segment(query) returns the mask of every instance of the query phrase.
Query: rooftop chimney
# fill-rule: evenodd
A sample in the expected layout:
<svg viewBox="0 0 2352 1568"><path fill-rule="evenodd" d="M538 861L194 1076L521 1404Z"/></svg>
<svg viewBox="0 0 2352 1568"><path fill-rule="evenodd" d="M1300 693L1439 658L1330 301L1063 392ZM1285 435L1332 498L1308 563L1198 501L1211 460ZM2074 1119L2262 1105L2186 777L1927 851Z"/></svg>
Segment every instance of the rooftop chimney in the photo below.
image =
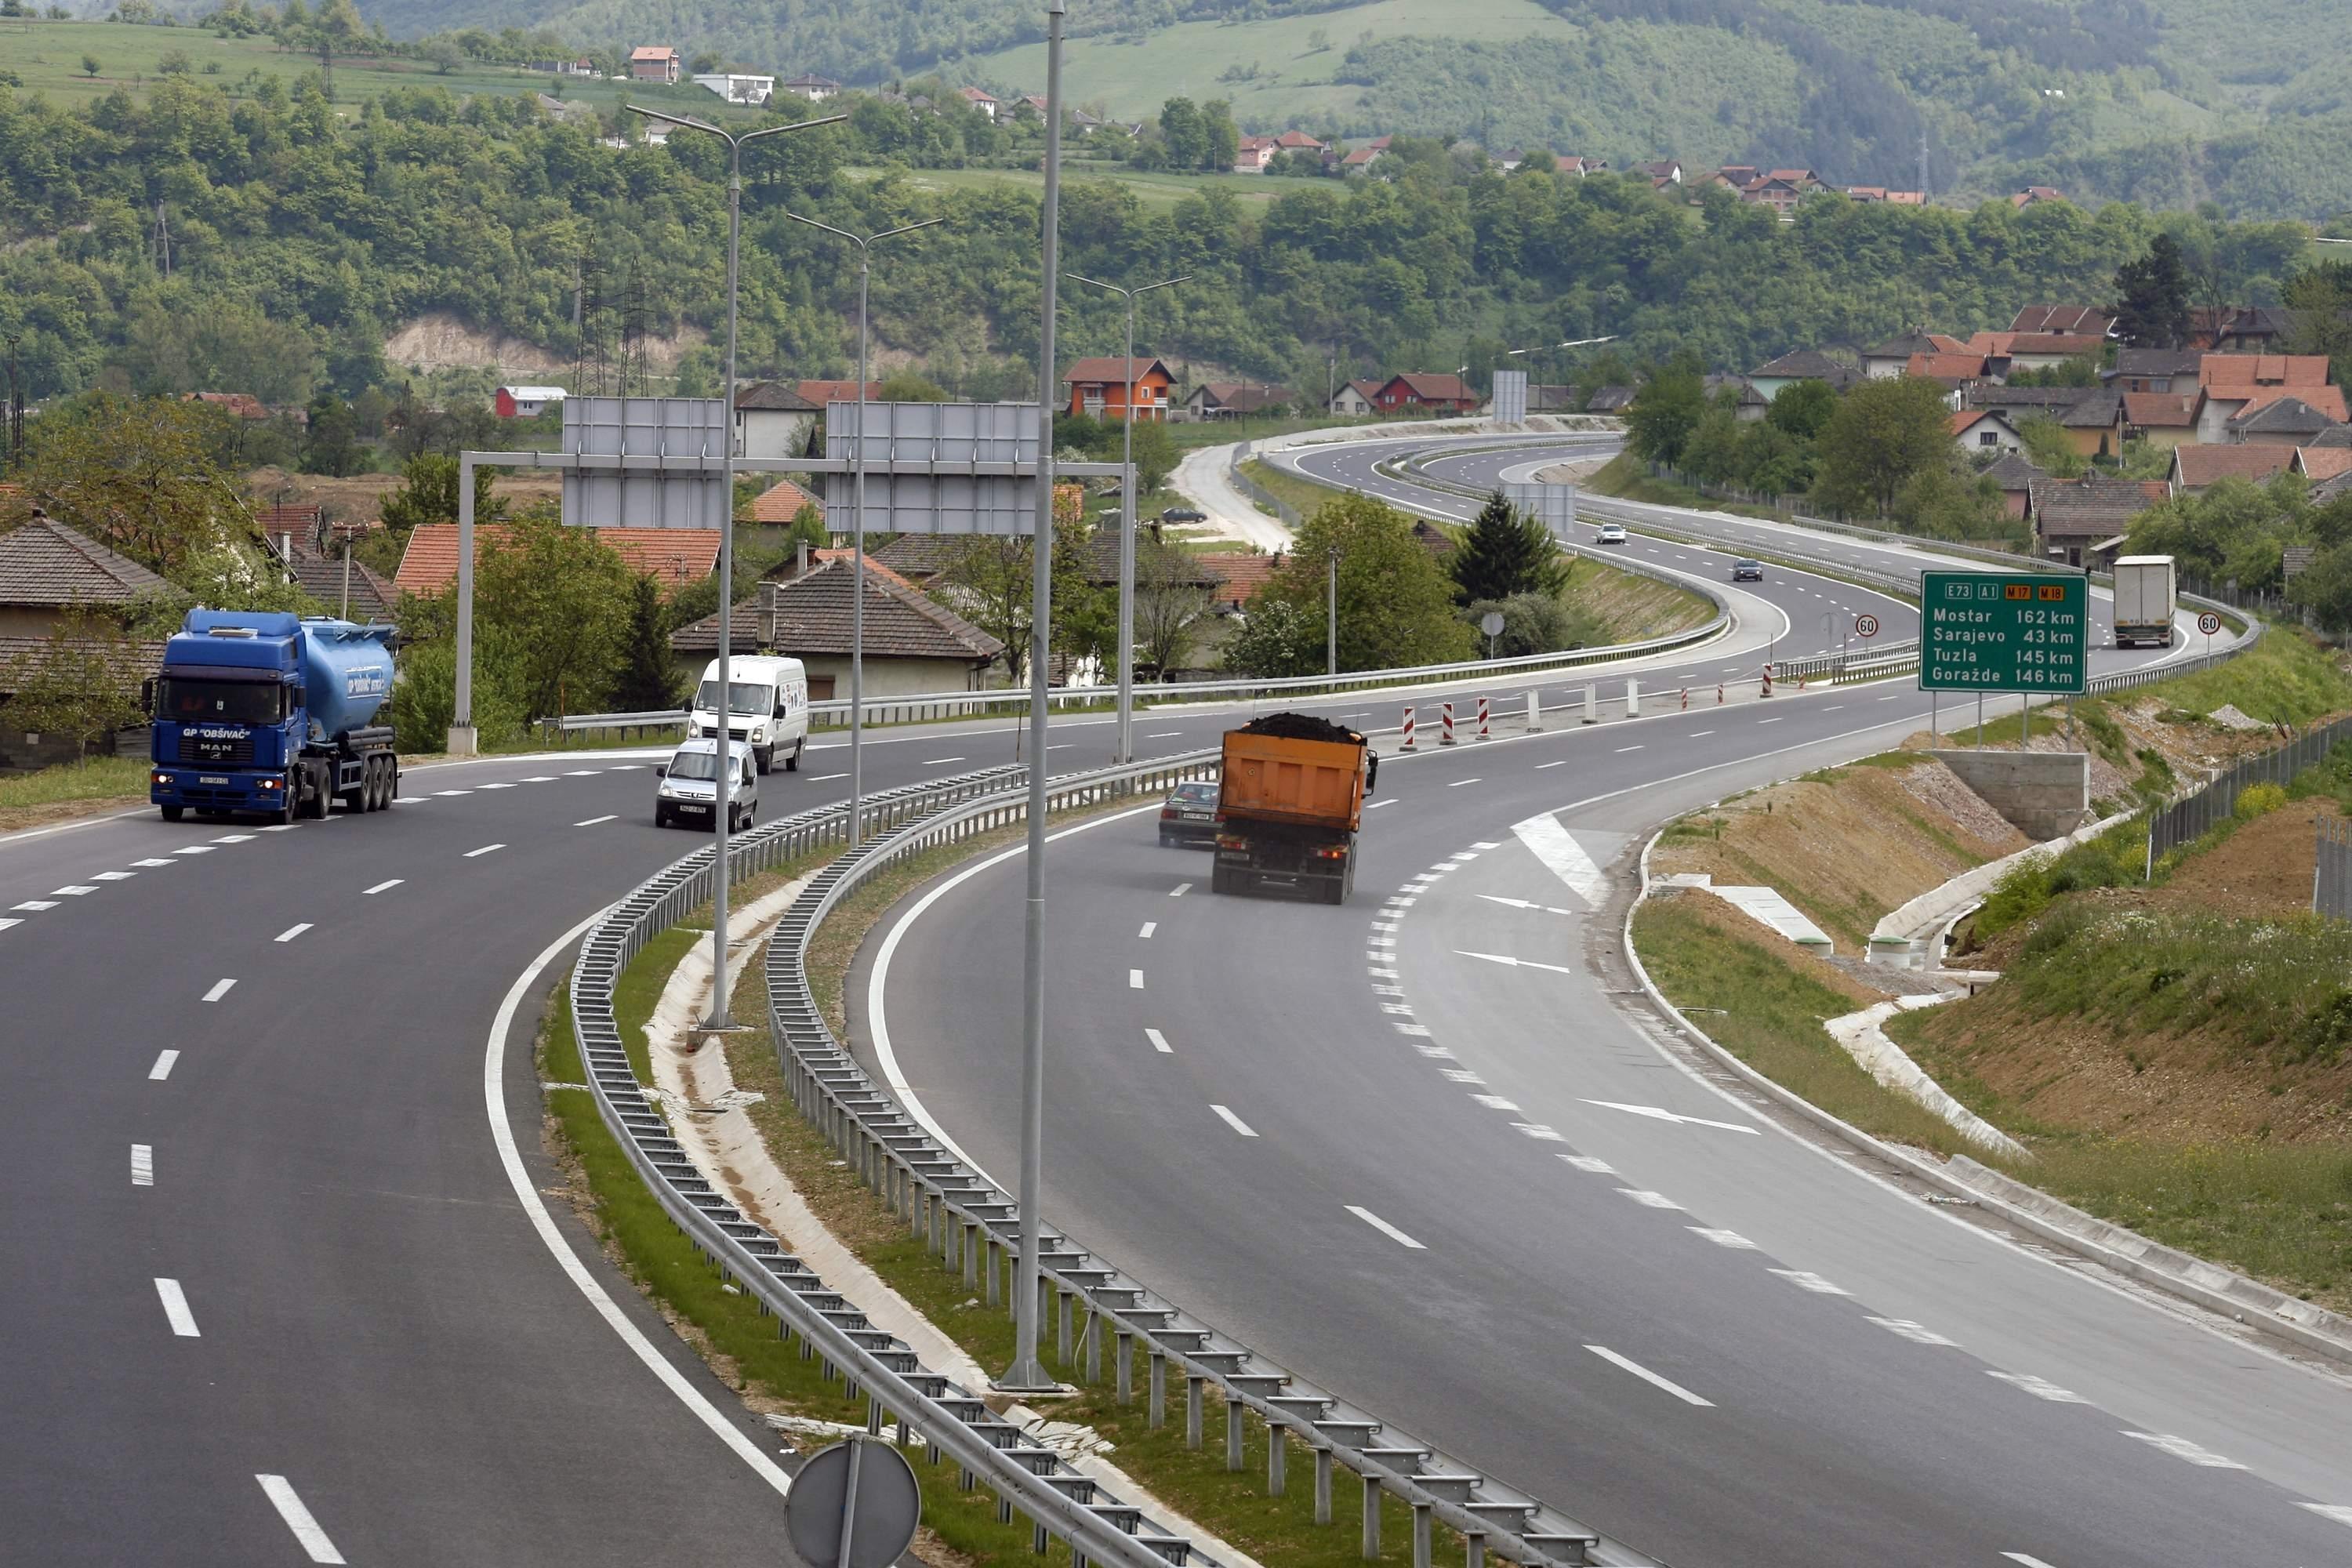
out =
<svg viewBox="0 0 2352 1568"><path fill-rule="evenodd" d="M776 639L777 601L778 584L772 581L763 580L758 584L757 593L759 644L763 652L772 651Z"/></svg>

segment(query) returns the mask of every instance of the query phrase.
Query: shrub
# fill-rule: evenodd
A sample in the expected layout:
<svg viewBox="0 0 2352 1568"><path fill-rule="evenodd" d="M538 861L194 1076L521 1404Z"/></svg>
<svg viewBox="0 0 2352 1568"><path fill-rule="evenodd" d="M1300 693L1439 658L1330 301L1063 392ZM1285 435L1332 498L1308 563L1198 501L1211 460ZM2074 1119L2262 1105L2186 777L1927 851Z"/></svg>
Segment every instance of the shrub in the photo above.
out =
<svg viewBox="0 0 2352 1568"><path fill-rule="evenodd" d="M2282 786L2268 782L2247 786L2239 795L2233 807L2233 814L2240 821L2252 821L2286 804L2287 795Z"/></svg>

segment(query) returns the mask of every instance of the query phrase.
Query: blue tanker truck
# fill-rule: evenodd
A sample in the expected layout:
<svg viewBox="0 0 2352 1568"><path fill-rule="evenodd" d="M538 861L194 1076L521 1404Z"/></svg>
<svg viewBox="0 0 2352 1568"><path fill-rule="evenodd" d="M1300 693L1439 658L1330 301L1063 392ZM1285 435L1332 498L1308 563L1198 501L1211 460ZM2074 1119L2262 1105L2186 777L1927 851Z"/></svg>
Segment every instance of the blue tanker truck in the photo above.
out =
<svg viewBox="0 0 2352 1568"><path fill-rule="evenodd" d="M392 728L372 722L393 689L394 627L278 613L194 610L166 645L162 671L147 694L152 732L151 796L167 821L179 821L190 808L204 816L257 812L286 824L299 816L325 817L331 799L355 812L386 809L397 795L398 771Z"/></svg>

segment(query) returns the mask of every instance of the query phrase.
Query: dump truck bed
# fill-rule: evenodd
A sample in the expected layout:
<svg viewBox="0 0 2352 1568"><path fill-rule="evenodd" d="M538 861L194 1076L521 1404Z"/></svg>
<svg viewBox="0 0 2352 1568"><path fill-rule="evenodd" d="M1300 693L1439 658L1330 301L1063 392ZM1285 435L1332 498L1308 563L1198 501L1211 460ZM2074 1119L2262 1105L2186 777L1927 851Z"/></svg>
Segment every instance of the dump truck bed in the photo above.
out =
<svg viewBox="0 0 2352 1568"><path fill-rule="evenodd" d="M1349 742L1303 739L1239 731L1224 735L1219 810L1222 819L1319 827L1350 835L1359 830L1363 800L1364 745L1360 738Z"/></svg>

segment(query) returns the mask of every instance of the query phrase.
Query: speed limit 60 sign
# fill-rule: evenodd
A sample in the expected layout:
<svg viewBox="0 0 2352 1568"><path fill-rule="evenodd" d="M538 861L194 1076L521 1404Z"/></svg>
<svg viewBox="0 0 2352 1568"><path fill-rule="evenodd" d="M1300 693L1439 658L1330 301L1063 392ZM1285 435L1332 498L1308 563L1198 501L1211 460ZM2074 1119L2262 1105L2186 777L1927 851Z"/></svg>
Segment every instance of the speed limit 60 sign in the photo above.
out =
<svg viewBox="0 0 2352 1568"><path fill-rule="evenodd" d="M1879 629L1879 622L1875 616L1868 614L1857 615L1854 624L1854 634L1861 637L1867 638L1874 636Z"/></svg>
<svg viewBox="0 0 2352 1568"><path fill-rule="evenodd" d="M2198 625L2200 632L2208 637L2215 636L2221 628L2221 619L2217 614L2207 612L2200 616Z"/></svg>

